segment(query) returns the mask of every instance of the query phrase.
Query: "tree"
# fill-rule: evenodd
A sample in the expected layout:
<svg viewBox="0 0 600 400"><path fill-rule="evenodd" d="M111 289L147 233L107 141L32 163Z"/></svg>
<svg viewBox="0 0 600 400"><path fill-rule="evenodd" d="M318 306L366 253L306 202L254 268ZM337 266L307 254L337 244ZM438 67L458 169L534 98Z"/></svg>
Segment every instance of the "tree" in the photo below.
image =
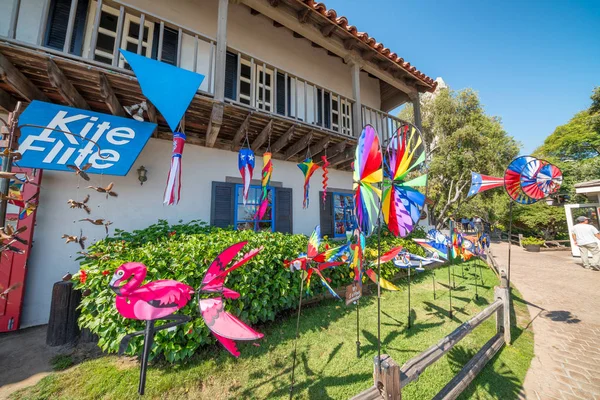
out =
<svg viewBox="0 0 600 400"><path fill-rule="evenodd" d="M434 203L428 208L432 221L438 228L442 227L450 217L456 217L465 205L471 180L471 170L490 175L502 176L507 165L518 153L519 144L503 130L500 118L486 115L476 92L469 88L458 92L443 88L435 96L422 100L423 135L428 153L428 162L429 183L426 196ZM490 201L486 206L485 199L493 199L494 193L484 193L479 201L481 205L481 214L492 214L493 210ZM412 120L412 106L408 105L400 114L400 119Z"/></svg>
<svg viewBox="0 0 600 400"><path fill-rule="evenodd" d="M557 158L563 161L570 160L583 160L598 156L600 155L600 87L595 88L591 97L592 101L592 105L587 109L578 113L566 124L557 127L552 134L545 139L544 143L536 152L540 154Z"/></svg>

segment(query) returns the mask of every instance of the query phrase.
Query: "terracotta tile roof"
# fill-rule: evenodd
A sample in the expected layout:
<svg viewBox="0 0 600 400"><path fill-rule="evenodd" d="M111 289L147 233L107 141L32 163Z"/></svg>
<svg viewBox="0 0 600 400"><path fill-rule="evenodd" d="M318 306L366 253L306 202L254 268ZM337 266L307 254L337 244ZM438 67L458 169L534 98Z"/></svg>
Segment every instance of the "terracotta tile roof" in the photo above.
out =
<svg viewBox="0 0 600 400"><path fill-rule="evenodd" d="M369 36L367 32L359 32L355 26L349 24L348 19L344 16L337 17L337 12L333 9L327 9L326 5L320 2L316 2L313 0L295 0L302 3L326 18L361 41L398 65L403 69L432 88L428 91L434 91L437 85L437 82L420 71L381 43L377 42L375 38Z"/></svg>

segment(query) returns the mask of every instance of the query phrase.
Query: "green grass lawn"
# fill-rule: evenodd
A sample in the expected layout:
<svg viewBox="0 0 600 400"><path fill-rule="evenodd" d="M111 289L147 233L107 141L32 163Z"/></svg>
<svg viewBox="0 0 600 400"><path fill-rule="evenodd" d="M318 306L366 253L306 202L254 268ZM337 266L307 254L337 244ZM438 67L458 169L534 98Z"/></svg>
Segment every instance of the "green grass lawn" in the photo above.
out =
<svg viewBox="0 0 600 400"><path fill-rule="evenodd" d="M288 398L296 322L295 313L291 312L277 321L257 328L265 334L258 347L250 343L239 343L241 357L237 360L220 347L210 347L197 354L193 361L184 365L154 363L149 366L145 398L275 399ZM377 353L377 300L375 296L367 296L360 300L360 324L361 358L356 357L356 306L347 306L341 301L329 300L303 309L296 372L295 399L347 399L372 385L373 358ZM399 292L383 292L381 323L382 352L391 355L398 364L402 364L438 341L491 302L497 279L491 270L482 267L484 285L479 287L479 300L475 300L474 264L465 263L464 279L460 265L455 267L457 290L453 291L454 319L448 319L448 268L436 269L437 299L433 299L433 272L422 273L413 278L411 292L413 327L407 328L407 295L405 278L396 282L404 289ZM36 385L13 394L13 399L131 399L137 396L139 365L130 357L104 356L47 376ZM517 290L513 290L515 316L512 330L513 346L505 346L463 394L461 398L496 399L513 399L517 397L533 355L533 333L524 328L530 318ZM464 339L444 357L424 372L419 380L408 385L402 392L403 399L428 399L433 397L461 368L483 344L495 334L495 321L492 317Z"/></svg>

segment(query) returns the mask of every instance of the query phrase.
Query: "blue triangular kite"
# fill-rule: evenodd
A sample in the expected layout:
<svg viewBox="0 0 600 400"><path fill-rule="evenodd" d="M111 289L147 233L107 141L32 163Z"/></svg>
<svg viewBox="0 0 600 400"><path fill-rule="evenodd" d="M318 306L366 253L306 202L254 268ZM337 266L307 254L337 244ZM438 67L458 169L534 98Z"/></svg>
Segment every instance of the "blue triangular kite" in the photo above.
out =
<svg viewBox="0 0 600 400"><path fill-rule="evenodd" d="M120 51L134 71L144 95L160 112L167 122L171 130L175 132L179 123L197 91L203 80L203 75L180 68L121 49Z"/></svg>

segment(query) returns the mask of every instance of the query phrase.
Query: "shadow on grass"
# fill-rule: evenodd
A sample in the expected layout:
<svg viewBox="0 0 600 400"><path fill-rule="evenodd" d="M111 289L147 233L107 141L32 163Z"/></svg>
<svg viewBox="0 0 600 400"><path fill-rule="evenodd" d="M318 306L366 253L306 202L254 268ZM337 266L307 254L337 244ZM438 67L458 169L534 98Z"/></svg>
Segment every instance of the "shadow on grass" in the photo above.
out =
<svg viewBox="0 0 600 400"><path fill-rule="evenodd" d="M522 388L519 379L510 368L504 363L498 360L503 350L501 350L489 361L488 365L495 364L495 372L490 368L484 368L479 375L477 380L470 384L459 397L459 399L476 399L480 397L477 394L479 388L485 391L491 398L504 399L513 399L522 398ZM450 367L456 375L470 359L476 354L476 350L467 349L459 345L453 348L448 354L448 360Z"/></svg>

